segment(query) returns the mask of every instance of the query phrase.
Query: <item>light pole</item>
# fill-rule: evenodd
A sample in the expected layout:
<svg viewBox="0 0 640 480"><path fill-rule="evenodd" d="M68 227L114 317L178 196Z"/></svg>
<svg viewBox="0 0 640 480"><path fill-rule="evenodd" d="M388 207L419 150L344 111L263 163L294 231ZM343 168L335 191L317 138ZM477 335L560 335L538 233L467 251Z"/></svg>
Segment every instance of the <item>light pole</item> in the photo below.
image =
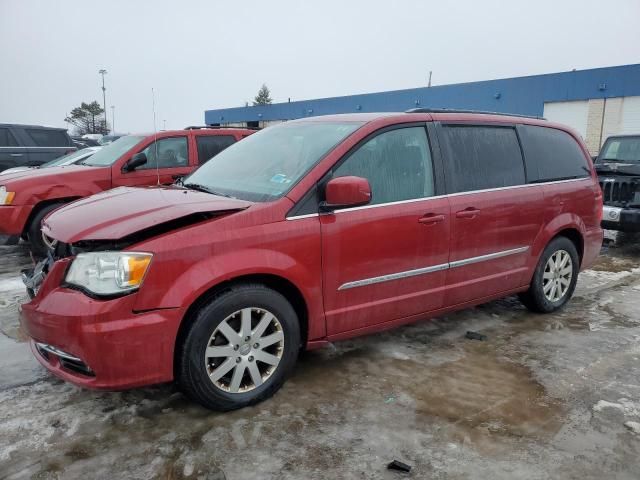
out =
<svg viewBox="0 0 640 480"><path fill-rule="evenodd" d="M110 107L112 111L112 130L111 128L112 133L115 133L115 106L111 105L113 106Z"/></svg>
<svg viewBox="0 0 640 480"><path fill-rule="evenodd" d="M103 107L105 124L105 128L106 129L108 134L107 126L107 122L106 103L106 91L104 77L106 73L107 75L107 70L105 69L101 69L100 68L99 73L102 77L102 81L103 103Z"/></svg>
<svg viewBox="0 0 640 480"><path fill-rule="evenodd" d="M167 131L166 130L166 120L163 120L163 130Z"/></svg>

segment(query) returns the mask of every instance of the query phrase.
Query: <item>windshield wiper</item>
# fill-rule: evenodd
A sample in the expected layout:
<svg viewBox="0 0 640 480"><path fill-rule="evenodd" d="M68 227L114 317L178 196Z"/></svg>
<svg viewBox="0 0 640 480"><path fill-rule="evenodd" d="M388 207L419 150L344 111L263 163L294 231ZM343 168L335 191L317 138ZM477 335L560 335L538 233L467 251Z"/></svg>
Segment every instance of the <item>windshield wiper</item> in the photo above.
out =
<svg viewBox="0 0 640 480"><path fill-rule="evenodd" d="M204 185L195 183L183 183L182 186L186 188L211 194L218 196L221 196L229 198L236 199L233 196L216 191Z"/></svg>

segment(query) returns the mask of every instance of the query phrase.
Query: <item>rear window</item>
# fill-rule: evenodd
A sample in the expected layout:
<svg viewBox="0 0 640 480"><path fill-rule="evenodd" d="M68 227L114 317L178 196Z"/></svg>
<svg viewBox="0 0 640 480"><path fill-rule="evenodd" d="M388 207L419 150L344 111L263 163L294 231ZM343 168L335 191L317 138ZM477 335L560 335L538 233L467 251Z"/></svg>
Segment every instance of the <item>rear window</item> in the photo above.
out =
<svg viewBox="0 0 640 480"><path fill-rule="evenodd" d="M0 147L9 147L16 146L18 145L13 135L8 128L0 128Z"/></svg>
<svg viewBox="0 0 640 480"><path fill-rule="evenodd" d="M522 143L526 161L528 177L530 182L541 182L563 180L586 177L590 175L587 161L584 153L574 138L566 132L552 128L527 125L523 125L520 130Z"/></svg>
<svg viewBox="0 0 640 480"><path fill-rule="evenodd" d="M42 147L61 147L70 146L69 136L63 131L59 130L39 129L24 129L37 146Z"/></svg>
<svg viewBox="0 0 640 480"><path fill-rule="evenodd" d="M224 135L208 136L198 135L196 139L198 155L198 161L201 166L203 164L226 148L235 143L235 138L230 135Z"/></svg>
<svg viewBox="0 0 640 480"><path fill-rule="evenodd" d="M447 170L446 180L448 192L453 193L520 185L525 183L525 177L524 164L515 128L495 126L444 125L442 129L444 133L444 147L447 152L446 166Z"/></svg>

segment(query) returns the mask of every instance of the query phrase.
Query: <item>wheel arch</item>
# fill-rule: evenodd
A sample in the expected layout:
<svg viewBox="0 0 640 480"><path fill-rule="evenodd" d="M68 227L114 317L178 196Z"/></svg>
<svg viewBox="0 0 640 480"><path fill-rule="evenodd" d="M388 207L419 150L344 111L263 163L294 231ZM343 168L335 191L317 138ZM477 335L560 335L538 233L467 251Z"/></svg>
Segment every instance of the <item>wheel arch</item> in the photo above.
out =
<svg viewBox="0 0 640 480"><path fill-rule="evenodd" d="M212 286L199 295L188 307L179 326L175 340L174 355L174 377L181 353L181 347L191 325L195 319L196 312L211 300L236 286L248 284L260 284L272 289L283 295L291 304L297 314L300 326L301 349L304 349L308 340L309 322L309 315L307 303L300 289L289 280L279 275L257 273L255 274L247 274L223 281Z"/></svg>
<svg viewBox="0 0 640 480"><path fill-rule="evenodd" d="M43 209L51 205L60 204L60 206L67 203L83 198L79 196L71 196L69 197L65 197L50 199L43 200L37 203L31 210L24 224L21 236L25 237L26 236L35 216L39 214Z"/></svg>
<svg viewBox="0 0 640 480"><path fill-rule="evenodd" d="M556 233L549 241L550 242L554 239L562 236L567 238L575 245L578 255L581 265L583 260L584 254L584 238L581 232L576 228L570 228L563 229Z"/></svg>

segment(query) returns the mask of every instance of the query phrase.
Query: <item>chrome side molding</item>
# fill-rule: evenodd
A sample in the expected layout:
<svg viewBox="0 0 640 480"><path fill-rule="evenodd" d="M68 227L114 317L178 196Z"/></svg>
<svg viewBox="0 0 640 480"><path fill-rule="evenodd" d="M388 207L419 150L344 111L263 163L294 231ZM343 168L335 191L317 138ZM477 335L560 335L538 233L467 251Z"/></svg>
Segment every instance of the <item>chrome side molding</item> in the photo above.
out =
<svg viewBox="0 0 640 480"><path fill-rule="evenodd" d="M358 280L345 283L338 288L338 291L384 282L396 280L435 272L495 259L526 252L531 247L525 246L484 255L432 266L406 271L389 274L381 276Z"/></svg>

